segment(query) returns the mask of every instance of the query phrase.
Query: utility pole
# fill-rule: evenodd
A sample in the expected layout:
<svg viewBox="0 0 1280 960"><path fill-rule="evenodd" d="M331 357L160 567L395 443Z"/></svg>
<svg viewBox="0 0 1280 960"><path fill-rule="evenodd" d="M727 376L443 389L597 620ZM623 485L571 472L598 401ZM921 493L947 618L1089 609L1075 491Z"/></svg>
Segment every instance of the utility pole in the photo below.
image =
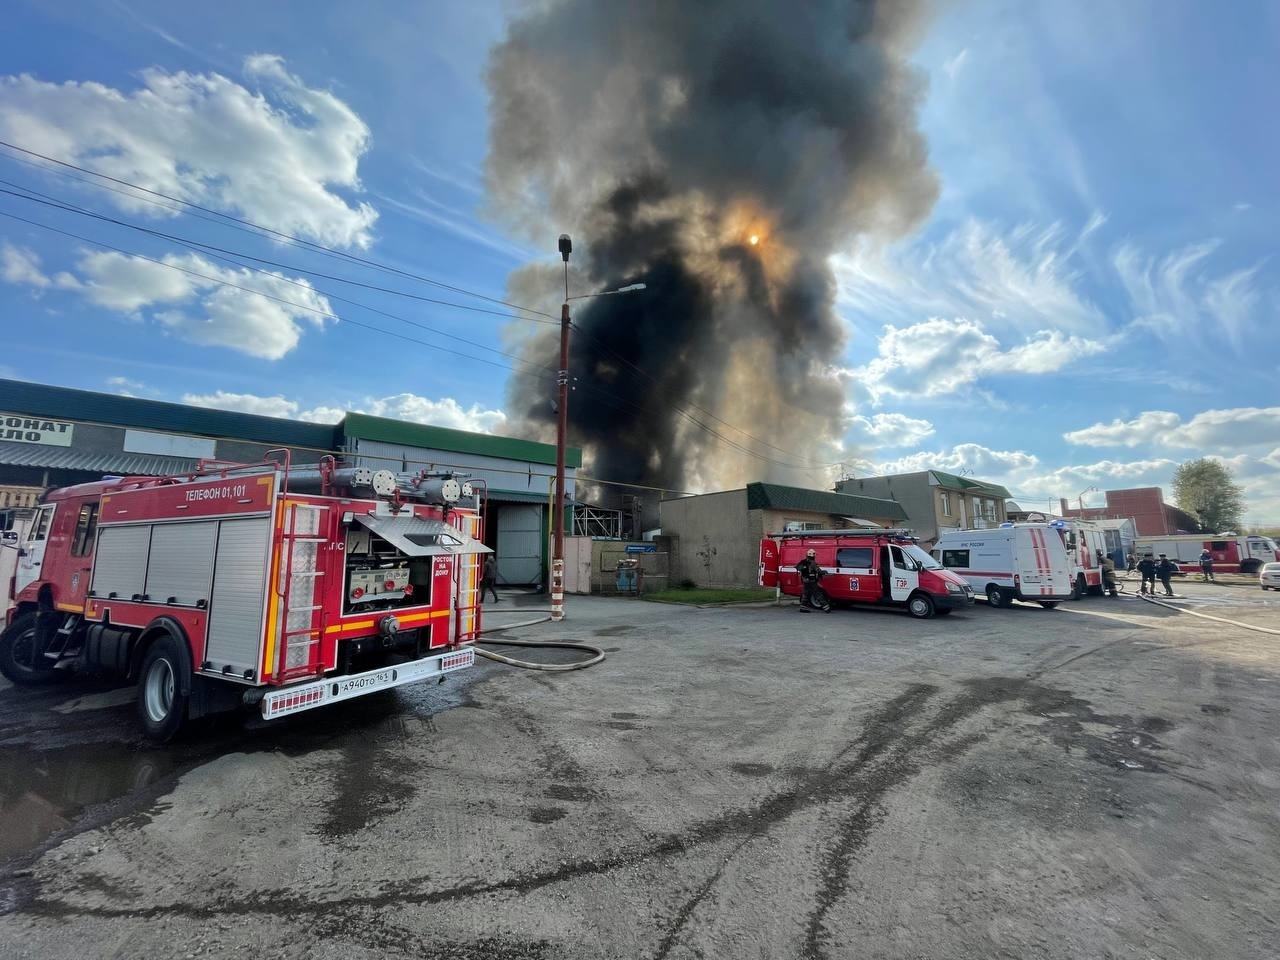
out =
<svg viewBox="0 0 1280 960"><path fill-rule="evenodd" d="M565 297L561 311L560 362L557 374L558 395L557 416L556 484L552 522L553 538L553 552L551 578L551 622L561 622L564 617L564 525L565 503L565 464L566 454L570 312L568 282L568 263L573 244L568 234L560 234L558 248L564 263L564 277Z"/></svg>

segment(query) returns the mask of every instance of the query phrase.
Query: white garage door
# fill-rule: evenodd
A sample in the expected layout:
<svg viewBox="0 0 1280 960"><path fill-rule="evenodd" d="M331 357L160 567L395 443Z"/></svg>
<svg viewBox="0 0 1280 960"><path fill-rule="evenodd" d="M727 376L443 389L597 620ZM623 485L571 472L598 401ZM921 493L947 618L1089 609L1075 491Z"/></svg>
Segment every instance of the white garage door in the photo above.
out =
<svg viewBox="0 0 1280 960"><path fill-rule="evenodd" d="M539 583L542 578L542 506L534 504L508 504L500 506L498 513L498 528L496 558L499 584L525 585Z"/></svg>

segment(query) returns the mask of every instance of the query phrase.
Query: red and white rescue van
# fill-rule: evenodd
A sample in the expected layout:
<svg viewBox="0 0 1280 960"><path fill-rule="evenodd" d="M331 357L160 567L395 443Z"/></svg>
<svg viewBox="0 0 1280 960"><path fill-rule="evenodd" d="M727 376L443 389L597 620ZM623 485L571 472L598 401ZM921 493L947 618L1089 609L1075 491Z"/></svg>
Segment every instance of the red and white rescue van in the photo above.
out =
<svg viewBox="0 0 1280 960"><path fill-rule="evenodd" d="M477 555L485 552L478 506L457 505L472 489L456 479L337 467L330 457L317 468L290 470L287 452L282 461L250 465L210 464L185 477L117 478L47 492L23 541L7 627L0 636L0 671L17 684L47 683L73 670L115 673L138 680L138 715L146 734L167 741L188 719L245 704L270 719L471 667L479 624Z"/></svg>
<svg viewBox="0 0 1280 960"><path fill-rule="evenodd" d="M1007 523L992 529L944 532L934 547L933 556L949 571L963 578L976 593L984 594L992 607L1006 607L1015 599L1036 602L1049 610L1072 596L1074 585L1064 539L1053 525L1046 523Z"/></svg>
<svg viewBox="0 0 1280 960"><path fill-rule="evenodd" d="M1157 557L1163 552L1186 573L1200 573L1199 560L1202 551L1208 549L1211 553L1214 573L1233 573L1256 574L1265 563L1280 561L1280 550L1273 538L1257 535L1240 536L1231 532L1212 536L1201 534L1137 538L1134 549L1139 557L1149 554Z"/></svg>
<svg viewBox="0 0 1280 960"><path fill-rule="evenodd" d="M878 531L830 530L772 534L761 541L759 583L765 588L776 588L781 595L802 596L801 582L795 567L811 548L818 564L826 573L819 586L831 602L901 607L916 618L926 618L972 604L975 596L964 580L946 571L927 553L919 548L907 531L888 530Z"/></svg>

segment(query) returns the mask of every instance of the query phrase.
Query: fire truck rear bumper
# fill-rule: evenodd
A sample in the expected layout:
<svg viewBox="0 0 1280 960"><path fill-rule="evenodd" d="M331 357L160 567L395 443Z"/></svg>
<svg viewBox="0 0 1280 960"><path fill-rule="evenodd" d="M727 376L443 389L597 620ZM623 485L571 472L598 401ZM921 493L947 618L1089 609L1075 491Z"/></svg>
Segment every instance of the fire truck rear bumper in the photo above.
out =
<svg viewBox="0 0 1280 960"><path fill-rule="evenodd" d="M329 678L325 680L290 686L267 694L261 701L261 712L264 719L272 719L391 688L430 679L473 666L476 654L470 646L445 653L361 673Z"/></svg>

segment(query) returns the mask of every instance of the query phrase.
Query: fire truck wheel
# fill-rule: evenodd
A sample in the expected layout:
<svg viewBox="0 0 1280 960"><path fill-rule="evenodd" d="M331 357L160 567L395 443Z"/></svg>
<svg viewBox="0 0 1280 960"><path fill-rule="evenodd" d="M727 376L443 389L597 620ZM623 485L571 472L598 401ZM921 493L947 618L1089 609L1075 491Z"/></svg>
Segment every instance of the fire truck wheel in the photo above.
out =
<svg viewBox="0 0 1280 960"><path fill-rule="evenodd" d="M44 657L38 657L36 640L37 614L33 611L17 617L0 635L0 673L15 684L24 685L41 685L56 682L66 675L45 664Z"/></svg>
<svg viewBox="0 0 1280 960"><path fill-rule="evenodd" d="M915 593L908 599L907 608L910 615L918 619L925 619L933 617L935 613L935 605L930 597L924 593Z"/></svg>
<svg viewBox="0 0 1280 960"><path fill-rule="evenodd" d="M1083 574L1078 574L1071 599L1074 600L1080 600L1084 598L1089 591L1088 585L1086 579Z"/></svg>
<svg viewBox="0 0 1280 960"><path fill-rule="evenodd" d="M140 667L137 702L139 718L147 737L160 742L167 742L177 734L186 716L189 697L182 690L178 675L183 662L177 640L170 634L164 634L156 639L147 650Z"/></svg>

